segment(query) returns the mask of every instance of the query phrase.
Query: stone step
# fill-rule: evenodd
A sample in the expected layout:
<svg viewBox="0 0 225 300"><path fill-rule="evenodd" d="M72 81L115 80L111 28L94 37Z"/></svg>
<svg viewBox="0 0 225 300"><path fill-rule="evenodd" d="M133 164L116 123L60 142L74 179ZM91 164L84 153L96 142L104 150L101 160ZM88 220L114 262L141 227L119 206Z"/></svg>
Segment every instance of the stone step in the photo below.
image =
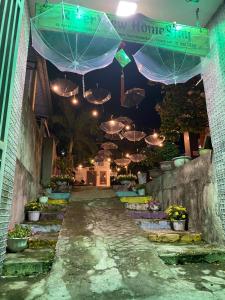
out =
<svg viewBox="0 0 225 300"><path fill-rule="evenodd" d="M60 199L48 199L48 204L53 205L60 206L58 205L64 206L68 205L68 200Z"/></svg>
<svg viewBox="0 0 225 300"><path fill-rule="evenodd" d="M49 196L49 199L58 200L69 200L71 196L71 193L65 192L61 192L57 193L51 193L47 196Z"/></svg>
<svg viewBox="0 0 225 300"><path fill-rule="evenodd" d="M148 239L153 242L166 243L198 243L202 241L202 238L201 233L198 233L186 231L180 231L164 230L158 231L148 230L147 233Z"/></svg>
<svg viewBox="0 0 225 300"><path fill-rule="evenodd" d="M56 245L58 238L58 233L39 233L41 234L36 234L30 237L28 241L28 245L29 249L49 248L53 248L54 249Z"/></svg>
<svg viewBox="0 0 225 300"><path fill-rule="evenodd" d="M132 218L137 219L167 219L167 214L165 212L161 211L152 212L148 211L138 211L127 210L127 214Z"/></svg>
<svg viewBox="0 0 225 300"><path fill-rule="evenodd" d="M116 194L116 196L121 197L119 198L124 197L131 197L132 196L137 197L138 195L136 192L132 191L117 191Z"/></svg>
<svg viewBox="0 0 225 300"><path fill-rule="evenodd" d="M59 232L61 228L61 226L62 220L58 220L46 221L40 220L42 221L32 222L27 221L22 224L22 225L27 226L28 224L31 228L33 234L40 233L50 233Z"/></svg>
<svg viewBox="0 0 225 300"><path fill-rule="evenodd" d="M41 212L40 219L41 220L63 220L65 212L64 211L60 211L56 212L47 211L45 212Z"/></svg>
<svg viewBox="0 0 225 300"><path fill-rule="evenodd" d="M153 219L136 219L135 221L138 225L142 229L146 231L153 230L171 230L171 224L169 220Z"/></svg>
<svg viewBox="0 0 225 300"><path fill-rule="evenodd" d="M198 245L192 244L167 244L153 243L159 256L165 263L169 265L173 265L189 263L216 263L225 262L225 247L219 247L203 243L197 244Z"/></svg>
<svg viewBox="0 0 225 300"><path fill-rule="evenodd" d="M125 208L129 209L127 210L138 211L148 211L149 207L149 204L147 203L125 203Z"/></svg>
<svg viewBox="0 0 225 300"><path fill-rule="evenodd" d="M132 196L130 197L122 197L121 196L120 201L124 203L137 204L146 204L153 199L152 198L151 196Z"/></svg>
<svg viewBox="0 0 225 300"><path fill-rule="evenodd" d="M54 251L51 249L26 249L25 251L18 253L8 253L4 262L3 269L3 276L9 277L14 276L27 276L40 274L49 272L51 268L53 262L54 256Z"/></svg>

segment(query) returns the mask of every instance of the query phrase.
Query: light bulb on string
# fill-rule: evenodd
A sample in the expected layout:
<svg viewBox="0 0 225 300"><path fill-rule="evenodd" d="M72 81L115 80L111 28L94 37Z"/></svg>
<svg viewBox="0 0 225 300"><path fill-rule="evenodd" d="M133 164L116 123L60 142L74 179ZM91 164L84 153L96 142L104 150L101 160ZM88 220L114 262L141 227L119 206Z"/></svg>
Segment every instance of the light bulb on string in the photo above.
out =
<svg viewBox="0 0 225 300"><path fill-rule="evenodd" d="M75 97L71 100L71 101L73 105L78 105L79 103L78 99Z"/></svg>
<svg viewBox="0 0 225 300"><path fill-rule="evenodd" d="M98 117L99 114L97 110L93 110L92 113L93 118L94 117Z"/></svg>

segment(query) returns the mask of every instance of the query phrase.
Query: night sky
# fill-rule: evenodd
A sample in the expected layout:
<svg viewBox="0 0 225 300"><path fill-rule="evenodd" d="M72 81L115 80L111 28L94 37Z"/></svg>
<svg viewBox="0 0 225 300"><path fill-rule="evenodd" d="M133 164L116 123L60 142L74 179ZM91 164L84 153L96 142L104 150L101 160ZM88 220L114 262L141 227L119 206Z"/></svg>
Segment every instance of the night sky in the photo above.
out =
<svg viewBox="0 0 225 300"><path fill-rule="evenodd" d="M141 103L137 109L136 107L130 108L123 108L120 104L120 82L121 68L119 64L116 60L109 66L103 69L93 71L85 75L85 89L95 88L97 83L99 87L104 88L111 92L112 98L111 100L104 104L104 106L100 105L90 105L87 101L83 100L81 105L86 107L84 108L97 109L100 113L99 121L107 121L112 115L115 117L126 116L132 119L136 126L136 130L143 130L147 133L151 133L151 129L159 128L160 124L160 120L159 116L154 109L156 103L162 100L160 84L150 85L148 84L148 80L141 75L138 70L132 56L140 47L139 45L130 44L126 44L124 49L129 56L132 62L124 68L125 80L125 90L135 88L141 88L145 89L146 97ZM48 67L50 80L58 78L64 78L65 74L61 72L49 62ZM66 77L79 85L80 89L80 93L82 93L82 77L83 76L71 73L66 73ZM53 103L56 101L60 101L60 99L53 94Z"/></svg>

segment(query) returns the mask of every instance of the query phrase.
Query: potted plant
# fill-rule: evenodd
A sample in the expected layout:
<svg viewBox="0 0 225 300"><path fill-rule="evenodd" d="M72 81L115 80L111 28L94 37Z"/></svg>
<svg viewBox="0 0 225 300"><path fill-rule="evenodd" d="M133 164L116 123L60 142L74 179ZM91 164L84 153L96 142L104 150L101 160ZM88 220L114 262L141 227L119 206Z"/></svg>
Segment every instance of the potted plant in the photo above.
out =
<svg viewBox="0 0 225 300"><path fill-rule="evenodd" d="M185 226L187 219L187 209L184 207L183 206L174 204L168 207L165 212L168 216L172 224L172 226L173 230L178 231L183 231L185 230Z"/></svg>
<svg viewBox="0 0 225 300"><path fill-rule="evenodd" d="M159 201L150 201L149 204L149 210L153 212L158 211L159 211L161 206Z"/></svg>
<svg viewBox="0 0 225 300"><path fill-rule="evenodd" d="M48 195L52 193L52 185L49 181L49 183L45 185L43 185L44 193Z"/></svg>
<svg viewBox="0 0 225 300"><path fill-rule="evenodd" d="M199 146L199 155L201 156L211 152L213 150L206 148L202 148L204 147Z"/></svg>
<svg viewBox="0 0 225 300"><path fill-rule="evenodd" d="M7 249L11 252L18 252L22 251L27 248L28 238L31 234L31 230L29 226L24 226L16 224L14 229L9 231L8 234L7 245Z"/></svg>
<svg viewBox="0 0 225 300"><path fill-rule="evenodd" d="M173 158L177 156L179 152L176 144L170 141L168 141L162 146L164 147L159 147L157 151L158 151L160 158L161 156L160 169L164 172L169 171L173 169L174 167L174 163L172 160Z"/></svg>
<svg viewBox="0 0 225 300"><path fill-rule="evenodd" d="M134 174L130 174L128 175L121 175L117 176L117 180L120 181L121 184L128 184L133 181L136 181L137 180L137 176L133 175Z"/></svg>
<svg viewBox="0 0 225 300"><path fill-rule="evenodd" d="M145 184L140 184L136 186L136 190L138 194L138 195L143 196L145 196L146 191L146 187Z"/></svg>
<svg viewBox="0 0 225 300"><path fill-rule="evenodd" d="M177 168L182 166L187 163L191 160L191 157L183 155L184 156L180 156L173 158L173 161L176 168L177 166Z"/></svg>
<svg viewBox="0 0 225 300"><path fill-rule="evenodd" d="M40 196L38 200L39 200L39 203L43 204L47 204L48 202L48 196L47 196L44 194Z"/></svg>
<svg viewBox="0 0 225 300"><path fill-rule="evenodd" d="M42 204L37 202L38 201L31 201L26 204L25 208L28 214L28 220L31 221L38 221L40 217L40 213L42 208Z"/></svg>

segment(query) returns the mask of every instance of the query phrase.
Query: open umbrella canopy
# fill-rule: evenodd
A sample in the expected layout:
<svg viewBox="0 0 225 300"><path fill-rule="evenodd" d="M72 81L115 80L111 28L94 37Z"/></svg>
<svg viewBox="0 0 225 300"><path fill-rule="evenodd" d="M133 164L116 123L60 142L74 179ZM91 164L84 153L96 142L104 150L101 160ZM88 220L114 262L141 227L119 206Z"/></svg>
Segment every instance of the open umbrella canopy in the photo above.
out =
<svg viewBox="0 0 225 300"><path fill-rule="evenodd" d="M126 126L122 123L117 121L112 119L112 120L105 122L101 123L100 128L108 134L117 134Z"/></svg>
<svg viewBox="0 0 225 300"><path fill-rule="evenodd" d="M145 90L140 88L132 88L134 89L127 90L125 93L124 99L122 105L124 107L130 108L131 107L138 106L145 97Z"/></svg>
<svg viewBox="0 0 225 300"><path fill-rule="evenodd" d="M137 131L133 130L135 131L128 131L123 133L124 137L128 140L133 142L140 141L147 135L142 131Z"/></svg>
<svg viewBox="0 0 225 300"><path fill-rule="evenodd" d="M103 104L107 102L111 99L111 93L105 89L101 88L96 88L94 89L90 89L86 91L85 90L84 96L86 100L90 103L97 105L99 105Z"/></svg>
<svg viewBox="0 0 225 300"><path fill-rule="evenodd" d="M201 62L201 58L197 56L193 56L178 52L156 47L150 46L146 43L134 56L134 58L138 68L139 72L148 79L152 81L160 82L168 85L169 84L184 83L193 77L201 73L202 67Z"/></svg>
<svg viewBox="0 0 225 300"><path fill-rule="evenodd" d="M104 135L105 139L113 141L120 141L124 139L123 135L120 133L118 134L106 134Z"/></svg>
<svg viewBox="0 0 225 300"><path fill-rule="evenodd" d="M131 161L129 158L123 158L119 159L116 159L113 161L117 164L116 165L123 167L125 167L129 165Z"/></svg>
<svg viewBox="0 0 225 300"><path fill-rule="evenodd" d="M111 64L114 58L121 41L120 37L108 17L105 13L89 9L81 6L68 4L63 1L57 5L54 5L46 10L43 4L42 13L31 19L32 45L38 53L48 60L52 62L59 70L81 74L85 74L93 70L103 68ZM87 21L92 19L92 22Z"/></svg>
<svg viewBox="0 0 225 300"><path fill-rule="evenodd" d="M118 149L118 146L114 143L110 142L106 142L102 144L101 147L102 149L107 150L114 150Z"/></svg>
<svg viewBox="0 0 225 300"><path fill-rule="evenodd" d="M116 121L118 121L122 123L126 126L128 125L132 125L133 123L133 122L130 118L122 116L121 116L117 118L116 117Z"/></svg>
<svg viewBox="0 0 225 300"><path fill-rule="evenodd" d="M78 94L79 90L79 88L76 84L69 80L65 78L66 79L58 79L51 81L50 86L51 90L56 94L63 97L71 97Z"/></svg>
<svg viewBox="0 0 225 300"><path fill-rule="evenodd" d="M135 154L130 154L129 157L132 162L137 163L142 161L146 159L146 155L138 153L133 153Z"/></svg>
<svg viewBox="0 0 225 300"><path fill-rule="evenodd" d="M111 156L112 156L112 152L108 150L99 150L97 155L100 156L107 158Z"/></svg>
<svg viewBox="0 0 225 300"><path fill-rule="evenodd" d="M156 133L153 133L153 134L146 137L145 140L146 143L153 146L158 146L162 145L162 144L165 140L165 136L160 135Z"/></svg>

